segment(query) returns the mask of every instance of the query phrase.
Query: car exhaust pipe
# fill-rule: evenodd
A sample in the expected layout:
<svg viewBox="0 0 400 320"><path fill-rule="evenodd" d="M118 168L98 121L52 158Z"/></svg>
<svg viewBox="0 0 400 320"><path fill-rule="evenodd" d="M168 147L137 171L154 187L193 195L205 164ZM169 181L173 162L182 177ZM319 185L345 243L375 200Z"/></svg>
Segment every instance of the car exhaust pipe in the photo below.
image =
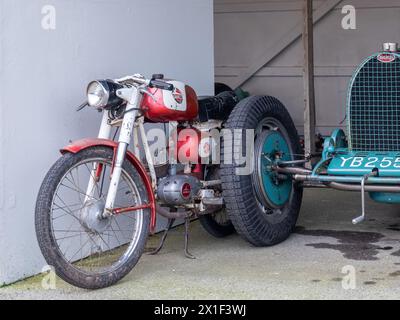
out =
<svg viewBox="0 0 400 320"><path fill-rule="evenodd" d="M369 185L365 185L363 189L367 192L372 192L393 193L400 193L400 187L398 186L381 186ZM361 185L348 184L333 182L326 184L330 187L334 189L345 191L353 191L360 192L361 190Z"/></svg>
<svg viewBox="0 0 400 320"><path fill-rule="evenodd" d="M361 192L362 190L361 184L340 183L338 182L326 182L322 184L324 185L318 184L311 184L309 188L320 188L329 187L333 189L344 191L348 191ZM375 185L370 185L366 184L364 187L365 192L372 192L393 193L400 193L400 186ZM305 182L309 181L306 175L296 175L294 180ZM308 187L308 184L303 184L304 187Z"/></svg>
<svg viewBox="0 0 400 320"><path fill-rule="evenodd" d="M312 171L304 168L298 167L280 167L279 166L271 168L279 173L297 175L302 175L307 176L312 174ZM302 181L306 181L308 180L304 180Z"/></svg>
<svg viewBox="0 0 400 320"><path fill-rule="evenodd" d="M273 169L280 173L285 174L289 174L293 175L293 180L300 182L306 182L302 185L305 187L316 188L321 188L328 187L339 190L346 191L362 192L361 179L359 184L349 178L349 181L344 183L335 181L323 181L322 176L311 177L312 171L304 168L292 167L274 167ZM400 186L394 185L381 185L365 184L364 188L365 192L372 192L395 193L400 193ZM386 178L388 183L393 183L392 179ZM329 179L340 179L343 177L331 177ZM381 178L383 183L385 182L385 178Z"/></svg>

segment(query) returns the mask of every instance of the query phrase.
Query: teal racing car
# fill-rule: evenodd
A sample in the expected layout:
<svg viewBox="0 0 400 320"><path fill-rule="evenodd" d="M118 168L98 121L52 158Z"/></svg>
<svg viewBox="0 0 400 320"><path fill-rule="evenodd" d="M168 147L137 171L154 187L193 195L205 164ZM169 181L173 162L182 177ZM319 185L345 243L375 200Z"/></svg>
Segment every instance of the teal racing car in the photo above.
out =
<svg viewBox="0 0 400 320"><path fill-rule="evenodd" d="M385 43L383 50L365 59L355 71L350 82L346 105L347 130L339 129L334 130L330 137L325 138L319 154L304 155L295 126L285 107L274 97L251 97L239 103L232 113L226 125L227 128L255 128L255 166L253 174L249 176L232 176L234 165L223 165L221 174L224 197L230 218L239 234L255 245L263 246L276 244L284 240L293 232L301 206L303 187L319 187L361 192L362 214L351 221L355 224L362 222L365 218L365 196L366 192L374 201L385 203L400 204L400 53L396 43Z"/></svg>

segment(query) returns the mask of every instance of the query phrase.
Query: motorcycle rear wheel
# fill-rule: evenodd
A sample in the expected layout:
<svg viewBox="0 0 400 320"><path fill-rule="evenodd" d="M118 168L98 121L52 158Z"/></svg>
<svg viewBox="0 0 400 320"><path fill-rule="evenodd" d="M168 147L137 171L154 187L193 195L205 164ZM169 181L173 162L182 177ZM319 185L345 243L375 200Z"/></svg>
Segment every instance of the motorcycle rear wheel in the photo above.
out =
<svg viewBox="0 0 400 320"><path fill-rule="evenodd" d="M203 228L211 235L217 238L223 238L235 233L235 229L226 212L226 208L224 208L214 213L200 216L199 220Z"/></svg>
<svg viewBox="0 0 400 320"><path fill-rule="evenodd" d="M235 229L227 214L226 209L224 204L223 207L219 209L215 210L215 212L208 214L199 216L199 220L203 228L211 235L217 238L223 238L235 233ZM205 179L206 181L213 180L220 180L220 168L215 166L208 169ZM220 192L223 190L219 187L218 190Z"/></svg>
<svg viewBox="0 0 400 320"><path fill-rule="evenodd" d="M57 275L68 283L81 288L90 289L99 289L113 285L127 275L134 267L143 253L149 232L150 218L149 208L123 214L106 219L98 219L99 213L103 211L107 194L113 157L113 149L104 147L93 147L76 154L66 154L57 161L47 174L40 189L36 204L35 221L36 232L39 245L47 263L55 269ZM135 167L128 161L124 161L121 179L116 198L116 207L127 207L136 206L146 203L149 198L144 183ZM93 175L95 166L101 166L100 174L91 192L87 191L88 181Z"/></svg>

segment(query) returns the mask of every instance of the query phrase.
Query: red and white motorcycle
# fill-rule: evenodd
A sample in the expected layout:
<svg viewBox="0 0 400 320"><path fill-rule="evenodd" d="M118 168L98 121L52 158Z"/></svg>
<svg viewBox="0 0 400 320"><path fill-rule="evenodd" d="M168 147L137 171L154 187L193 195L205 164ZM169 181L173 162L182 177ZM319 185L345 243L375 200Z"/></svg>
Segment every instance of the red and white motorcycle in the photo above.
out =
<svg viewBox="0 0 400 320"><path fill-rule="evenodd" d="M42 183L36 204L35 221L38 242L45 259L62 279L78 287L94 289L111 286L131 271L143 253L148 235L155 230L157 213L169 219L159 247L153 253L159 252L175 219L185 219L185 256L193 258L188 249L188 228L191 219L198 217L206 230L214 236L223 237L236 231L249 242L257 246L273 245L286 239L294 229L299 212L302 195L302 185L294 180L290 173L278 172L276 168L293 166L306 161L296 159L302 152L294 123L284 106L275 98L268 96L254 96L243 99L246 95L242 90L232 91L225 87L218 96L198 98L192 87L178 81L164 79L164 75L155 75L150 79L136 75L114 80L92 81L87 88L87 102L78 109L89 106L104 113L98 138L76 141L61 150L62 156L52 167ZM168 128L145 131L145 122L168 124Z"/></svg>
<svg viewBox="0 0 400 320"><path fill-rule="evenodd" d="M61 150L62 156L49 171L40 189L36 207L36 228L39 245L46 260L53 267L61 278L78 287L94 289L110 286L126 275L136 264L144 251L147 238L156 226L156 213L168 218L168 224L160 246L154 253L161 249L168 231L177 219L185 219L185 255L192 258L187 248L188 240L188 225L191 218L198 217L205 229L215 236L223 237L235 231L225 212L219 175L219 165L201 164L199 150L210 150L210 130L221 130L224 121L241 98L237 92L226 91L216 96L199 99L192 88L179 81L165 80L163 75L155 75L149 80L140 75L136 75L114 80L91 81L87 90L87 102L79 108L89 106L104 112L98 138L76 141ZM168 123L169 135L163 150L152 151L144 126L145 122ZM159 158L161 153L167 156L161 161L155 162L155 155ZM162 141L162 130L152 136ZM133 152L127 150L132 140Z"/></svg>

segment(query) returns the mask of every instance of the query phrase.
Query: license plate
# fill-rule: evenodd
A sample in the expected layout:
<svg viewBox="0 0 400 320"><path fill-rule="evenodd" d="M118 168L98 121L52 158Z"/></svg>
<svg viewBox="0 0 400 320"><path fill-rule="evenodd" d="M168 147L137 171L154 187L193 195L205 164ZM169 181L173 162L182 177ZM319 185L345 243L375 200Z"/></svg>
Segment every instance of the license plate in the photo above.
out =
<svg viewBox="0 0 400 320"><path fill-rule="evenodd" d="M328 174L337 175L360 175L370 173L372 170L377 169L379 170L380 176L400 176L400 156L397 152L396 154L374 155L362 156L349 154L336 156L331 162L328 169Z"/></svg>

